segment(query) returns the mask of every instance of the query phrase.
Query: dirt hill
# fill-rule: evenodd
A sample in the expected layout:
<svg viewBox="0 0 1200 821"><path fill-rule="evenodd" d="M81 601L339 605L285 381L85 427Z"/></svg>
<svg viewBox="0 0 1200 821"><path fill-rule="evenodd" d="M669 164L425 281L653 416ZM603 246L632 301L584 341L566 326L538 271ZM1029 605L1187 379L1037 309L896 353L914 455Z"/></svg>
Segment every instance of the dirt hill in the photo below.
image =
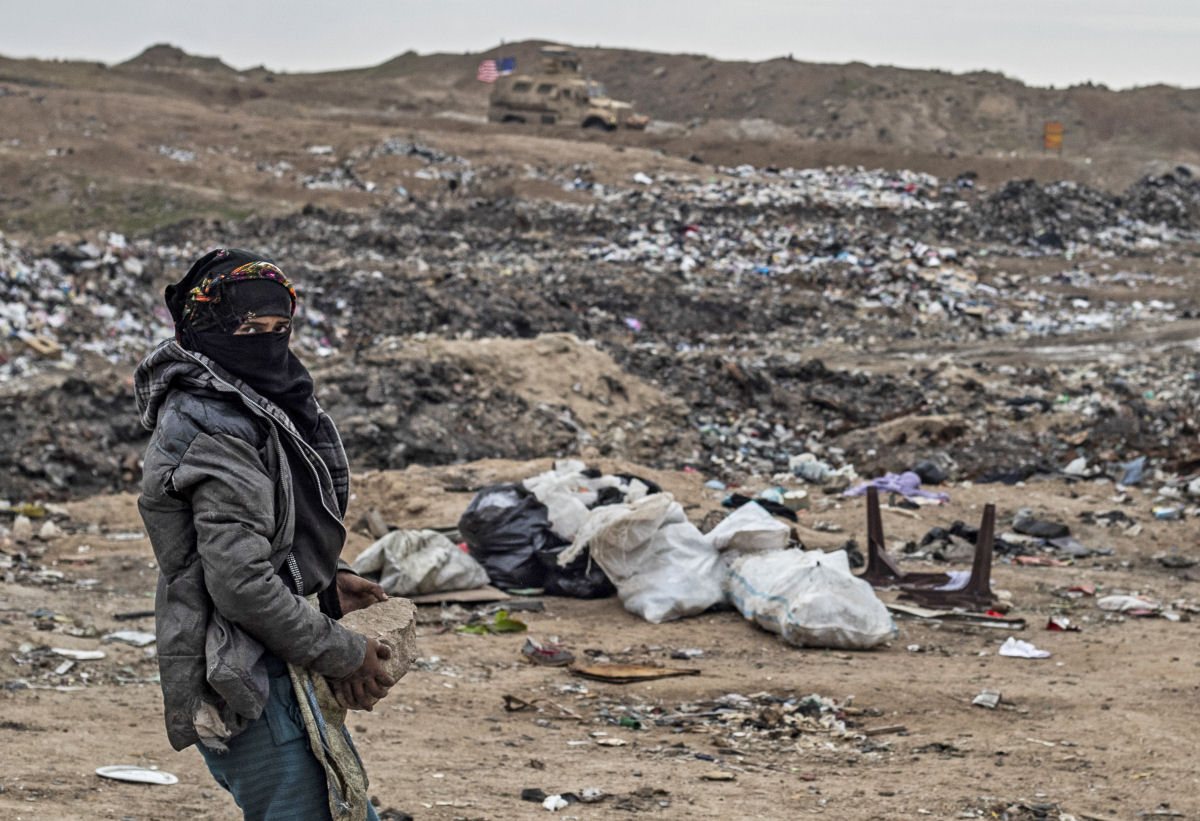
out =
<svg viewBox="0 0 1200 821"><path fill-rule="evenodd" d="M206 57L191 55L177 47L165 43L152 45L133 58L120 64L119 68L134 68L148 70L173 69L207 72L236 73L234 69L215 57Z"/></svg>
<svg viewBox="0 0 1200 821"><path fill-rule="evenodd" d="M1123 160L1193 162L1200 160L1200 91L1160 85L1119 91L1088 83L1063 89L1031 87L1000 74L985 71L962 74L851 63L840 65L803 62L788 55L758 62L722 61L701 55L656 53L621 49L579 48L586 74L605 83L612 97L634 101L638 109L660 122L651 129L674 134L844 146L858 149L994 157L1000 154L1040 155L1043 123L1056 120L1065 124L1065 156L1102 162ZM109 87L168 94L208 104L235 104L267 98L308 108L432 115L451 110L481 118L490 87L474 80L480 58L514 56L520 69L535 66L542 41L522 41L477 53L421 55L411 51L369 68L309 74L275 74L260 67L237 73L216 57L196 57L165 43L153 46L131 60L103 70ZM77 87L81 79L71 63L0 60L0 81Z"/></svg>

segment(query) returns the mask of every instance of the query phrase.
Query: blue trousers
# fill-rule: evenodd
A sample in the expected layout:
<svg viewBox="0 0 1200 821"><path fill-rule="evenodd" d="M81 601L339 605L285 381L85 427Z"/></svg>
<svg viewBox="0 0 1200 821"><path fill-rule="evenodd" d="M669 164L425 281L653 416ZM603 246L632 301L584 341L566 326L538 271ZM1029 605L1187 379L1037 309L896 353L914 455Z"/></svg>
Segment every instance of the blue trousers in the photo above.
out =
<svg viewBox="0 0 1200 821"><path fill-rule="evenodd" d="M231 793L247 821L332 821L329 807L325 771L312 753L289 676L285 667L282 675L271 675L270 694L262 716L228 742L229 753L219 754L197 745L217 783ZM368 805L367 821L379 821L374 808Z"/></svg>

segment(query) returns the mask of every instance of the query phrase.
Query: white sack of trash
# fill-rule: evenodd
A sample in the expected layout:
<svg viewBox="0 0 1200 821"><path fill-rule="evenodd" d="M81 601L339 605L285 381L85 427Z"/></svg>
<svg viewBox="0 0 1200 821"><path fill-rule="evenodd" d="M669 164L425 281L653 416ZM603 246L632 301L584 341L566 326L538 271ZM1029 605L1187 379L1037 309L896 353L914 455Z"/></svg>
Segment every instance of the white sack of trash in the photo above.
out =
<svg viewBox="0 0 1200 821"><path fill-rule="evenodd" d="M389 533L370 546L354 560L352 567L356 573L374 578L378 574L378 582L388 595L405 596L478 588L489 583L489 578L484 568L476 560L441 533L431 530L397 530Z"/></svg>
<svg viewBox="0 0 1200 821"><path fill-rule="evenodd" d="M763 628L779 634L788 643L799 646L847 649L871 649L895 637L898 633L889 613L868 582L852 575L845 550L825 553L821 551L785 550L738 557L731 563L726 580L727 599L747 618Z"/></svg>
<svg viewBox="0 0 1200 821"><path fill-rule="evenodd" d="M755 552L781 550L787 546L790 534L790 527L777 519L758 503L750 502L738 508L716 525L707 535L715 548L719 551Z"/></svg>
<svg viewBox="0 0 1200 821"><path fill-rule="evenodd" d="M702 533L688 521L681 505L665 492L646 496L631 503L608 505L592 510L577 532L575 542L558 557L559 566L565 566L587 547L592 561L598 563L613 583L625 608L651 622L659 623L700 613L723 600L721 581L723 574L718 553Z"/></svg>
<svg viewBox="0 0 1200 821"><path fill-rule="evenodd" d="M630 502L594 508L579 527L573 543L557 560L563 567L587 547L591 557L611 579L625 608L654 624L698 614L724 601L723 585L727 570L722 550L782 549L787 543L789 528L756 504L746 504L706 535L689 522L681 505L669 493L660 492Z"/></svg>

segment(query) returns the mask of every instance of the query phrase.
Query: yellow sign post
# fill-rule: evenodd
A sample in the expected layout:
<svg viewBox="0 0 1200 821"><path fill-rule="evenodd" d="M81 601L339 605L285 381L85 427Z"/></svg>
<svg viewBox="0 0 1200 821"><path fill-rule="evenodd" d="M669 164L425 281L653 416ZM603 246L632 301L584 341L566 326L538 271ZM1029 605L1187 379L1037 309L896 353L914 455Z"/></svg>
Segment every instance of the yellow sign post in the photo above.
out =
<svg viewBox="0 0 1200 821"><path fill-rule="evenodd" d="M1044 146L1045 150L1057 150L1061 155L1063 143L1063 124L1060 122L1046 122L1044 130Z"/></svg>

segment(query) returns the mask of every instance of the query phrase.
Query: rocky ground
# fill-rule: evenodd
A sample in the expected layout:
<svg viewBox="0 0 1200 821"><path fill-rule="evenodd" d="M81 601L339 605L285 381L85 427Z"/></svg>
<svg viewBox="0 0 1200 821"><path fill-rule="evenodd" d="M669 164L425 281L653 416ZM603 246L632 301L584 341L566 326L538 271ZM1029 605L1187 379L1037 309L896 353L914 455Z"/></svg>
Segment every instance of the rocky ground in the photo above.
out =
<svg viewBox="0 0 1200 821"><path fill-rule="evenodd" d="M909 562L965 564L953 538L920 544L932 527L976 522L990 501L1005 532L1021 509L1069 526L1089 555L1076 557L1019 539L1003 549L992 577L1027 626L1018 635L1053 653L1044 661L1000 657L995 629L897 620L898 638L873 653L794 649L727 610L657 627L627 614L616 600L540 599L542 609L521 613L535 639L561 641L578 655L696 667L701 675L619 687L521 663L523 636L458 634L473 608L422 608L421 663L375 712L351 719L382 807L429 819L550 817L519 793L605 791L602 802L572 805L553 817L787 817L818 812L841 818L1123 818L1195 815L1195 625L1200 454L1196 450L1199 187L1191 167L1166 164L1111 191L1078 182L996 179L997 167L946 166L946 174L862 167L851 149L826 168L802 168L793 143L759 146L756 167L713 160L733 153L695 136L663 150L595 135L524 134L443 118L306 110L296 101L166 99L63 70L51 84L7 84L0 115L0 331L0 700L0 811L11 818L236 818L195 753L172 754L160 729L154 649L103 640L116 629L151 630L151 598L156 571L134 507L145 437L132 411L132 366L169 328L159 295L204 250L222 244L269 251L296 280L303 299L296 344L342 432L357 475L347 559L370 544L357 519L372 508L397 527L453 526L478 487L533 475L568 454L656 479L701 523L734 491L805 490L811 503L794 530L805 547L830 550L865 541L862 501L840 495L846 479L925 465L951 497L948 506L885 510L888 544ZM180 775L180 785L157 788L98 780L95 767L147 763ZM1145 617L1099 609L1098 599L1129 592L1152 600ZM995 711L970 703L983 688L1003 692ZM1067 617L1080 632L1043 630L1050 616ZM103 651L101 659L73 659L52 649ZM534 706L506 712L505 695Z"/></svg>

